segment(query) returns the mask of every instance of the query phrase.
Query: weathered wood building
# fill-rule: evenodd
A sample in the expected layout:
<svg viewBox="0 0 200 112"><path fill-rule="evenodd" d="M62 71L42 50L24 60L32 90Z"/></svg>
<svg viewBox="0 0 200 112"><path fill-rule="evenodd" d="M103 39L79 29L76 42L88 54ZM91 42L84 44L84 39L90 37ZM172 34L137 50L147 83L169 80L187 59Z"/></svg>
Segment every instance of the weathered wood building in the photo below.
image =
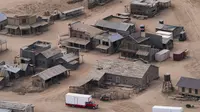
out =
<svg viewBox="0 0 200 112"><path fill-rule="evenodd" d="M5 27L7 24L7 17L4 13L0 13L0 30L6 29L5 28Z"/></svg>
<svg viewBox="0 0 200 112"><path fill-rule="evenodd" d="M69 46L79 48L85 50L90 50L95 48L95 45L91 42L93 41L93 37L97 35L102 33L103 31L99 29L89 25L81 23L82 22L74 22L76 23L69 24L70 38L66 39L65 40L66 44L65 47Z"/></svg>
<svg viewBox="0 0 200 112"><path fill-rule="evenodd" d="M28 59L30 59L31 64L35 64L34 65L36 64L36 56L42 52L46 50L51 48L51 43L43 41L37 41L33 43L32 44L25 46L20 49L20 57Z"/></svg>
<svg viewBox="0 0 200 112"><path fill-rule="evenodd" d="M106 84L110 85L114 84L120 86L137 88L139 91L144 89L148 87L151 83L154 80L159 78L159 68L153 65L148 64L144 64L143 62L138 61L134 62L123 60L118 59L116 60L110 60L106 59L98 62L92 69L89 73L88 77L85 78L85 83L82 82L84 81L80 81L80 84L75 84L81 86L71 86L72 89L77 90L77 92L82 91L88 90L90 89L92 85L101 86ZM81 90L84 89L86 90Z"/></svg>
<svg viewBox="0 0 200 112"><path fill-rule="evenodd" d="M159 51L159 49L153 48L152 49L151 44L149 40L149 37L142 37L140 32L138 32L133 34L132 34L125 38L124 39L121 44L120 47L120 58L125 58L132 59L136 58L137 60L138 58L149 62L153 61L154 59L155 54Z"/></svg>
<svg viewBox="0 0 200 112"><path fill-rule="evenodd" d="M12 112L34 112L34 106L32 104L22 103L7 101L0 101L0 109L6 109L11 111Z"/></svg>
<svg viewBox="0 0 200 112"><path fill-rule="evenodd" d="M63 17L60 18L64 19L69 19L74 18L80 16L84 14L84 7L77 7L79 8L70 9L72 10L63 11L62 14Z"/></svg>
<svg viewBox="0 0 200 112"><path fill-rule="evenodd" d="M48 23L40 20L38 21L36 16L34 15L6 15L8 16L7 18L8 24L5 26L8 31L9 34L19 35L36 34L43 33L41 32L47 31L48 27Z"/></svg>
<svg viewBox="0 0 200 112"><path fill-rule="evenodd" d="M70 74L69 70L64 67L61 65L57 65L55 66L54 66L43 71L33 76L32 77L32 85L36 87L45 88L46 88L51 85L57 82L63 78L64 77L66 77L70 75Z"/></svg>
<svg viewBox="0 0 200 112"><path fill-rule="evenodd" d="M112 32L116 32L122 35L122 36L126 36L131 34L135 32L135 25L131 23L116 22L113 22L104 20L100 20L96 22L95 26L98 28L103 29L101 30L106 30L106 31L108 30Z"/></svg>
<svg viewBox="0 0 200 112"><path fill-rule="evenodd" d="M184 31L184 27L182 26L166 25L167 24L160 24L156 27L156 31L162 31L171 32L173 36L173 38L179 38L182 31Z"/></svg>
<svg viewBox="0 0 200 112"><path fill-rule="evenodd" d="M112 54L118 51L122 40L123 40L124 37L117 33L106 32L99 35L96 35L93 40L96 46L96 49L100 51L101 52L109 54Z"/></svg>
<svg viewBox="0 0 200 112"><path fill-rule="evenodd" d="M178 90L179 94L185 95L189 95L193 96L200 97L200 79L191 78L185 77L181 77L176 86L178 87Z"/></svg>
<svg viewBox="0 0 200 112"><path fill-rule="evenodd" d="M132 0L130 7L130 10L131 14L138 15L146 16L148 17L152 17L156 15L161 9L167 8L171 6L171 0L164 0L166 1L160 0Z"/></svg>
<svg viewBox="0 0 200 112"><path fill-rule="evenodd" d="M36 66L42 68L48 68L54 66L56 62L56 59L62 57L63 54L62 54L60 49L55 47L53 48L51 48L44 51L40 53L36 56Z"/></svg>
<svg viewBox="0 0 200 112"><path fill-rule="evenodd" d="M93 8L99 5L103 5L113 0L87 0L87 4L88 8L89 9Z"/></svg>

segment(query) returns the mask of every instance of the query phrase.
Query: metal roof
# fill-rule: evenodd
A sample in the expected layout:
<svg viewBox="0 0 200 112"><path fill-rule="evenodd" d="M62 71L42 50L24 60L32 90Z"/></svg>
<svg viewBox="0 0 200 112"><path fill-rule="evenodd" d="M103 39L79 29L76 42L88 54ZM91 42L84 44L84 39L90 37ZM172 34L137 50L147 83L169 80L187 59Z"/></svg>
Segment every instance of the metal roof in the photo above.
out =
<svg viewBox="0 0 200 112"><path fill-rule="evenodd" d="M4 101L0 101L0 108L5 109L18 110L25 110L26 108L31 106L32 107L34 106L32 104L20 103L16 102Z"/></svg>
<svg viewBox="0 0 200 112"><path fill-rule="evenodd" d="M98 34L102 33L103 31L95 27L85 24L84 24L80 22L76 22L68 25L71 25L71 27L74 31L75 30L88 33L91 37L93 37Z"/></svg>
<svg viewBox="0 0 200 112"><path fill-rule="evenodd" d="M141 50L139 50L135 53L138 55L144 56L148 56L149 54L149 52L147 51Z"/></svg>
<svg viewBox="0 0 200 112"><path fill-rule="evenodd" d="M156 28L157 29L167 31L172 32L177 28L184 28L182 26L178 26L170 25L163 24L159 24Z"/></svg>
<svg viewBox="0 0 200 112"><path fill-rule="evenodd" d="M106 50L108 50L110 46L102 45L101 44L99 45L95 48Z"/></svg>
<svg viewBox="0 0 200 112"><path fill-rule="evenodd" d="M0 22L7 20L7 16L3 13L0 13Z"/></svg>
<svg viewBox="0 0 200 112"><path fill-rule="evenodd" d="M75 11L82 10L85 8L83 7L80 7L76 8L62 12L63 13L65 14L70 13Z"/></svg>
<svg viewBox="0 0 200 112"><path fill-rule="evenodd" d="M47 58L49 58L56 55L61 53L61 50L59 48L56 47L52 48L51 48L40 53Z"/></svg>
<svg viewBox="0 0 200 112"><path fill-rule="evenodd" d="M130 37L134 40L135 40L136 43L141 43L149 39L149 37L143 37L141 36L141 32L135 32L137 33L133 33L130 35L128 36Z"/></svg>
<svg viewBox="0 0 200 112"><path fill-rule="evenodd" d="M7 71L14 73L18 73L21 69L15 66L7 65L2 65L4 66L0 66L2 67Z"/></svg>
<svg viewBox="0 0 200 112"><path fill-rule="evenodd" d="M70 62L79 58L79 56L73 53L67 53L69 54L64 54L63 57L60 58L66 61L66 62Z"/></svg>
<svg viewBox="0 0 200 112"><path fill-rule="evenodd" d="M22 30L30 29L31 28L30 25L19 25L19 28Z"/></svg>
<svg viewBox="0 0 200 112"><path fill-rule="evenodd" d="M152 7L159 3L159 1L155 0L132 0L132 3L131 4L144 6L148 6Z"/></svg>
<svg viewBox="0 0 200 112"><path fill-rule="evenodd" d="M134 25L135 24L128 23L116 22L112 22L104 20L100 20L96 22L95 26L105 28L116 30L125 31L127 31L130 26Z"/></svg>
<svg viewBox="0 0 200 112"><path fill-rule="evenodd" d="M49 68L33 76L34 77L38 76L42 78L43 80L47 80L61 74L67 71L69 69L67 69L61 65L56 65L56 66Z"/></svg>
<svg viewBox="0 0 200 112"><path fill-rule="evenodd" d="M64 41L60 43L68 42L73 43L74 43L82 45L87 45L90 41L85 39L73 37L69 37L71 38L68 38L64 40L62 40Z"/></svg>
<svg viewBox="0 0 200 112"><path fill-rule="evenodd" d="M12 112L12 110L4 109L0 109L0 112Z"/></svg>
<svg viewBox="0 0 200 112"><path fill-rule="evenodd" d="M89 76L92 77L93 80L100 80L102 76L106 73L122 76L131 77L139 78L143 78L143 77L151 65L149 64L144 64L144 63L140 61L136 61L134 62L125 60L115 59L116 60L109 59L111 60L107 59L102 59L104 60L98 61L98 62L92 69L89 73ZM103 68L100 70L96 69L98 68Z"/></svg>
<svg viewBox="0 0 200 112"><path fill-rule="evenodd" d="M14 29L18 29L20 27L13 25L6 25L5 28Z"/></svg>
<svg viewBox="0 0 200 112"><path fill-rule="evenodd" d="M196 89L200 89L200 79L191 78L185 77L181 77L177 84L178 87L182 87Z"/></svg>
<svg viewBox="0 0 200 112"><path fill-rule="evenodd" d="M111 32L108 33L106 32L99 35L97 35L93 38L101 40L107 40L107 39L111 42L113 42L123 39L124 37L117 33L109 33Z"/></svg>

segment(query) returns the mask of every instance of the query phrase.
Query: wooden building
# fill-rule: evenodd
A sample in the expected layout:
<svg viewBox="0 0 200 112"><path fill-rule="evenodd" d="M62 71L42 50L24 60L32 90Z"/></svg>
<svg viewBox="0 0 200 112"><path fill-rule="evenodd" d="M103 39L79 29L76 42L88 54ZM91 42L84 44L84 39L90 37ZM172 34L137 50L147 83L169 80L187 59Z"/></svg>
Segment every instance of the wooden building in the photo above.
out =
<svg viewBox="0 0 200 112"><path fill-rule="evenodd" d="M160 24L156 27L156 31L162 31L171 32L173 36L173 38L179 38L182 31L184 31L184 27L182 26L177 26L164 24Z"/></svg>
<svg viewBox="0 0 200 112"><path fill-rule="evenodd" d="M199 97L200 97L200 79L191 78L187 77L181 77L178 82L177 85L179 94L186 95L194 96Z"/></svg>
<svg viewBox="0 0 200 112"><path fill-rule="evenodd" d="M5 27L7 24L7 17L4 13L0 13L0 30L6 29L5 28Z"/></svg>
<svg viewBox="0 0 200 112"><path fill-rule="evenodd" d="M114 32L116 32L122 35L122 36L126 36L131 34L135 32L135 25L131 23L116 22L114 22L103 20L98 20L95 24L96 27L101 29L104 30Z"/></svg>
<svg viewBox="0 0 200 112"><path fill-rule="evenodd" d="M62 19L69 19L74 18L80 16L84 14L84 7L80 7L76 8L62 12L63 16Z"/></svg>
<svg viewBox="0 0 200 112"><path fill-rule="evenodd" d="M64 54L62 54L60 49L55 47L56 48L51 48L40 53L36 56L36 66L42 68L48 68L54 66L56 62L56 59L62 56Z"/></svg>
<svg viewBox="0 0 200 112"><path fill-rule="evenodd" d="M48 23L43 21L38 21L36 16L34 15L7 15L8 20L8 24L5 26L8 31L9 34L18 35L22 35L35 34L39 34L47 30L48 28Z"/></svg>
<svg viewBox="0 0 200 112"><path fill-rule="evenodd" d="M30 60L30 63L35 65L36 63L36 56L42 52L46 50L51 48L51 43L43 41L37 41L29 45L25 46L21 48L20 49L20 57L26 59L26 60Z"/></svg>
<svg viewBox="0 0 200 112"><path fill-rule="evenodd" d="M96 46L96 49L101 52L109 54L112 54L118 51L122 40L123 40L124 37L117 33L106 32L104 33L103 33L94 37L94 39L93 39Z"/></svg>
<svg viewBox="0 0 200 112"><path fill-rule="evenodd" d="M56 66L49 68L33 76L32 77L32 85L36 87L45 88L46 88L54 83L58 82L58 81L64 77L66 77L70 75L70 74L69 70L64 67L61 65L56 65Z"/></svg>
<svg viewBox="0 0 200 112"><path fill-rule="evenodd" d="M92 68L88 75L89 76L85 78L74 86L75 85L70 86L72 90L76 91L84 91L89 90L92 86L96 86L101 87L101 86L106 84L109 85L113 85L113 84L117 86L129 87L136 88L140 91L147 88L151 83L154 79L155 80L159 78L159 68L153 65L147 64L142 63L144 62L138 61L133 62L129 61L117 59L115 60L103 59L105 60L98 61L96 65Z"/></svg>
<svg viewBox="0 0 200 112"><path fill-rule="evenodd" d="M95 48L95 45L91 42L93 41L93 37L97 35L102 33L103 31L99 29L89 25L81 23L82 22L74 22L76 23L69 24L70 38L66 39L65 40L66 44L65 47L67 47L67 46L79 48L83 50L90 50Z"/></svg>

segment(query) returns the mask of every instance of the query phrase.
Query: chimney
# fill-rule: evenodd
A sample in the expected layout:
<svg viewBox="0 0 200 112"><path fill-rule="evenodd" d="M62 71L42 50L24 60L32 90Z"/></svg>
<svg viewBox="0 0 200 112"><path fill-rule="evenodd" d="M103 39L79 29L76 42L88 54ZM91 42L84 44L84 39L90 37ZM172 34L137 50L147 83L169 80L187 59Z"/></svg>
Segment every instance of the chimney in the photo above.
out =
<svg viewBox="0 0 200 112"><path fill-rule="evenodd" d="M145 25L140 25L141 37L145 37Z"/></svg>

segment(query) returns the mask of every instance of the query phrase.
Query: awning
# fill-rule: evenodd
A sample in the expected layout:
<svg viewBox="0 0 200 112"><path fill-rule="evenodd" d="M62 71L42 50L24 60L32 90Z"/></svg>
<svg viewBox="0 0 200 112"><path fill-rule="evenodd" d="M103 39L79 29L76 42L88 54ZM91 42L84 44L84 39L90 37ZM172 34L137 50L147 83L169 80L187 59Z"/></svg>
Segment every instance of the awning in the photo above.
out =
<svg viewBox="0 0 200 112"><path fill-rule="evenodd" d="M2 81L4 78L5 77L0 77L0 81Z"/></svg>
<svg viewBox="0 0 200 112"><path fill-rule="evenodd" d="M74 42L78 39L74 37L70 37L72 38L67 38L65 41L72 43L76 43Z"/></svg>
<svg viewBox="0 0 200 112"><path fill-rule="evenodd" d="M26 30L32 28L28 25L21 25L19 26L20 30Z"/></svg>
<svg viewBox="0 0 200 112"><path fill-rule="evenodd" d="M18 26L10 25L6 25L5 28L12 29L18 29Z"/></svg>
<svg viewBox="0 0 200 112"><path fill-rule="evenodd" d="M74 37L72 37L65 40L68 42L73 43L81 45L86 45L91 41L83 39Z"/></svg>
<svg viewBox="0 0 200 112"><path fill-rule="evenodd" d="M42 25L42 24L37 22L37 23L32 24L31 26L32 28L36 28Z"/></svg>
<svg viewBox="0 0 200 112"><path fill-rule="evenodd" d="M109 48L109 46L102 45L99 45L95 48L106 50L110 49Z"/></svg>
<svg viewBox="0 0 200 112"><path fill-rule="evenodd" d="M148 56L149 54L149 52L141 50L139 50L135 53L138 55L144 56Z"/></svg>

